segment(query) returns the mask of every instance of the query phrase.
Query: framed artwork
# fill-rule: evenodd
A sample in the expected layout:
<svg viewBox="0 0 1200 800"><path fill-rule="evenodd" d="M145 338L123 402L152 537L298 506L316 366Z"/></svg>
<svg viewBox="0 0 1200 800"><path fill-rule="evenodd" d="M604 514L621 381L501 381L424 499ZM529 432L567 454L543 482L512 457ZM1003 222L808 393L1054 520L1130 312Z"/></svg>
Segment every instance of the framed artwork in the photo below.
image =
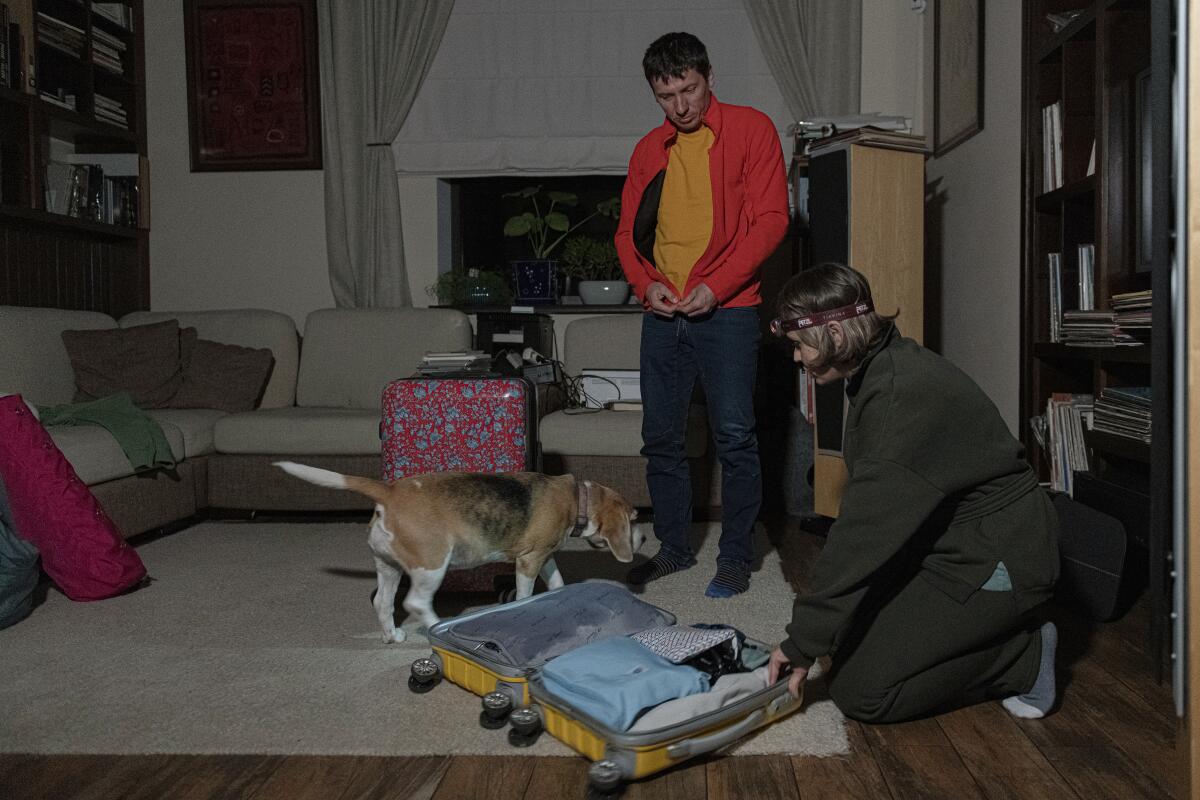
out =
<svg viewBox="0 0 1200 800"><path fill-rule="evenodd" d="M184 0L191 171L318 169L322 168L315 0Z"/></svg>
<svg viewBox="0 0 1200 800"><path fill-rule="evenodd" d="M940 156L983 129L983 55L984 9L983 0L934 0L933 7L933 151L935 156Z"/></svg>

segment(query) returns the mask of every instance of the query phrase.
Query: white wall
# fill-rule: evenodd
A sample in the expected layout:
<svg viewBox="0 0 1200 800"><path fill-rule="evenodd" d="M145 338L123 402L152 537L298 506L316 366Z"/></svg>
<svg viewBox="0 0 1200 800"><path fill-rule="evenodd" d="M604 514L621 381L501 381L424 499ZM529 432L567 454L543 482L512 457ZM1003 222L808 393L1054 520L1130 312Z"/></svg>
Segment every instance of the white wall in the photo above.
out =
<svg viewBox="0 0 1200 800"><path fill-rule="evenodd" d="M192 310L212 308L261 307L288 313L301 324L308 311L334 305L327 272L322 171L191 172L186 93L186 72L182 2L151 2L144 9L147 92L148 153L150 164L150 261L151 305L154 310Z"/></svg>
<svg viewBox="0 0 1200 800"><path fill-rule="evenodd" d="M1025 423L1019 419L1020 237L1021 11L1018 3L987 3L984 44L984 130L940 158L927 162L927 183L933 194L927 205L927 219L932 220L926 263L940 264L940 306L927 306L927 314L941 315L940 351L970 375L995 402L1014 435L1020 434Z"/></svg>
<svg viewBox="0 0 1200 800"><path fill-rule="evenodd" d="M289 313L300 323L310 310L332 305L326 263L321 171L190 173L181 3L147 3L146 7L147 97L151 175L151 279L153 308L178 310L256 305ZM942 352L972 376L997 404L1013 432L1018 432L1019 355L1020 105L1020 8L1015 2L987 5L985 40L985 129L944 157L927 162L927 179L937 193L930 211L938 217L928 245L931 264L941 265L934 300L927 313L943 321L935 336ZM921 68L924 45L921 20L904 0L863 0L862 110L908 115L920 122L926 106ZM405 253L414 304L424 306L432 303L425 290L437 276L437 183L433 177L399 178Z"/></svg>

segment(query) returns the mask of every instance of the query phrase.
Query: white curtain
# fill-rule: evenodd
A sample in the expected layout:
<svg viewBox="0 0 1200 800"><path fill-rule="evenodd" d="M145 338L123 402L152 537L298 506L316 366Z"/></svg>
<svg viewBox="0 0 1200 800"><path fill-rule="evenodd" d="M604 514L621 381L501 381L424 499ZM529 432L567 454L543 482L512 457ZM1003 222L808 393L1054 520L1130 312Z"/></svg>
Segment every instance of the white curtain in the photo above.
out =
<svg viewBox="0 0 1200 800"><path fill-rule="evenodd" d="M321 39L321 86L323 101L324 168L327 236L331 286L338 307L392 307L412 305L404 259L399 196L391 144L402 126L440 44L454 0L318 0Z"/></svg>
<svg viewBox="0 0 1200 800"><path fill-rule="evenodd" d="M858 115L860 109L861 37L862 0L743 0L746 12L772 72L786 100L789 111L797 121L820 116Z"/></svg>
<svg viewBox="0 0 1200 800"><path fill-rule="evenodd" d="M664 120L642 74L641 62L646 46L663 33L684 30L697 35L705 44L714 68L714 90L720 101L754 106L769 115L782 133L794 120L758 43L741 0L554 0L458 0L433 64L393 147L400 174L447 176L515 174L624 174L636 140Z"/></svg>

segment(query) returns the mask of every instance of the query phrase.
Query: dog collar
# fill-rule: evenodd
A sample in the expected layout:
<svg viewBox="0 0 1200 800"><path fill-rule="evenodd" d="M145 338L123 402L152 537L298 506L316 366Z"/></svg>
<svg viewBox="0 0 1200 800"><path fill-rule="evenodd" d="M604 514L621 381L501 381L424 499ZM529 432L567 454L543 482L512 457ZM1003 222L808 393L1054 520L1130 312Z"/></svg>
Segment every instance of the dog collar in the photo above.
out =
<svg viewBox="0 0 1200 800"><path fill-rule="evenodd" d="M586 480L577 480L578 497L577 504L577 515L575 525L571 532L570 536L575 537L581 536L587 528L589 521L588 510L590 490Z"/></svg>

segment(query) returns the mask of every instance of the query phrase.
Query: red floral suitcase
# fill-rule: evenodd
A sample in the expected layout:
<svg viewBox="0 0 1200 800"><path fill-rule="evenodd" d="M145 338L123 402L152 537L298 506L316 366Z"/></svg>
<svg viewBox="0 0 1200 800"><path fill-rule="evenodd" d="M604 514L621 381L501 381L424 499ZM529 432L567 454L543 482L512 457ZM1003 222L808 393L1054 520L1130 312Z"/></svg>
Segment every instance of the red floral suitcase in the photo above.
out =
<svg viewBox="0 0 1200 800"><path fill-rule="evenodd" d="M537 466L535 391L529 380L518 377L481 376L459 377L436 376L401 379L390 382L383 391L380 431L384 481L391 481L416 474L451 471L468 472L502 472L535 470ZM500 563L447 573L442 589L449 591L492 591L498 576L513 573L513 565Z"/></svg>

